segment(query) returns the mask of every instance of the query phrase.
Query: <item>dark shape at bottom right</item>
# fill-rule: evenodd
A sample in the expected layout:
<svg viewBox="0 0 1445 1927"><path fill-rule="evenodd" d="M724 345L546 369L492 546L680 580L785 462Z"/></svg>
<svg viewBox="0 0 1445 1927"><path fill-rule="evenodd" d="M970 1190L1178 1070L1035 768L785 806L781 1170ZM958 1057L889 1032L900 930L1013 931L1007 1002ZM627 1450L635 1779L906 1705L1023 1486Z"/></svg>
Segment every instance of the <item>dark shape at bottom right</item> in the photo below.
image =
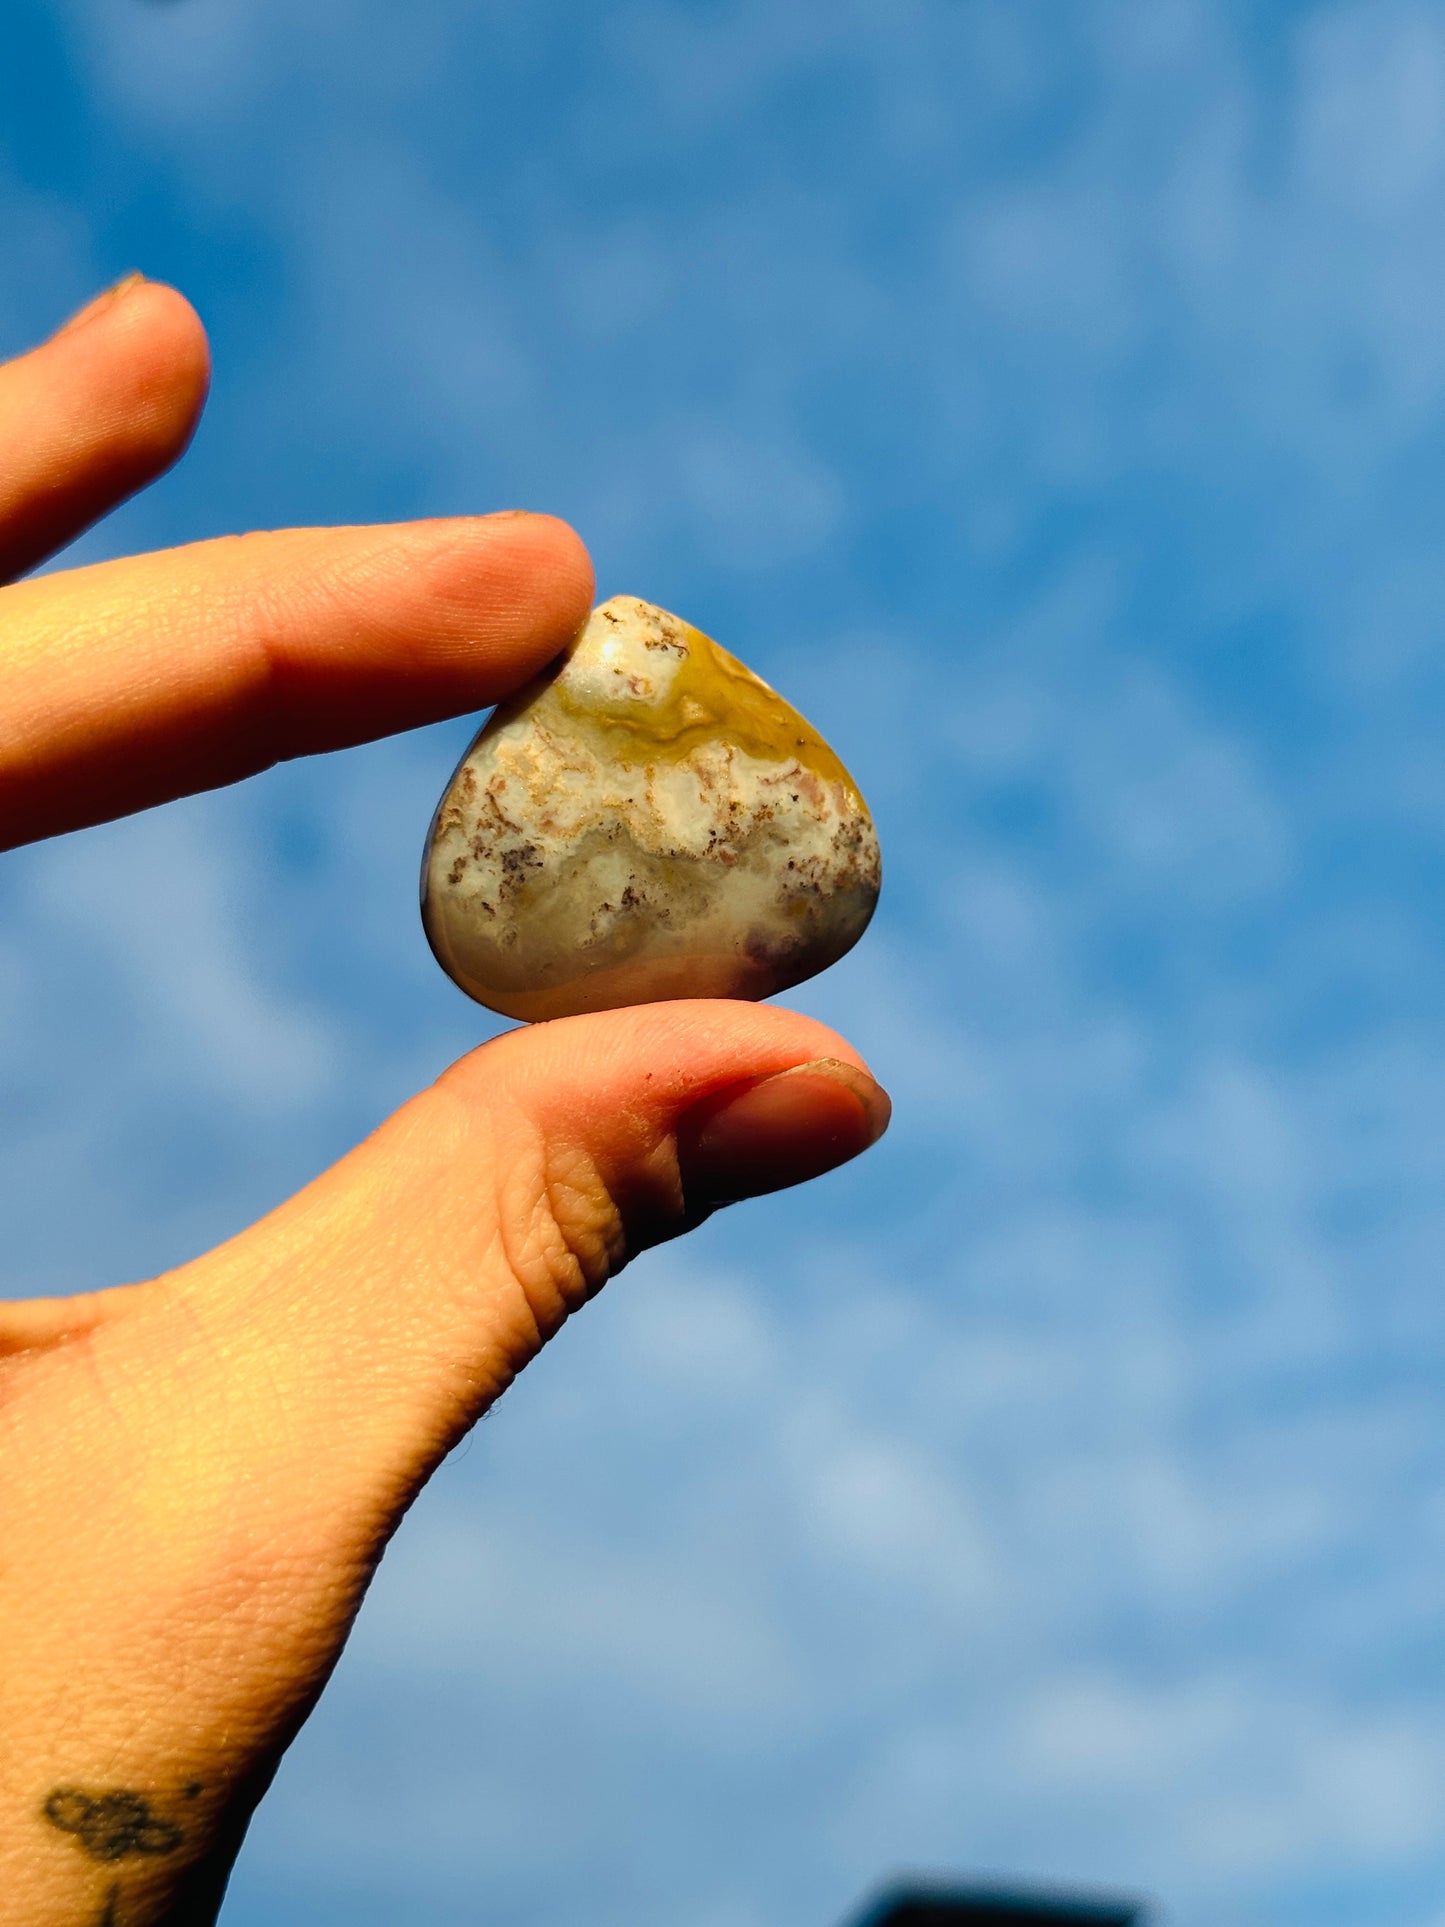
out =
<svg viewBox="0 0 1445 1927"><path fill-rule="evenodd" d="M1088 1897L1060 1892L1031 1892L902 1884L882 1893L848 1927L1149 1927L1143 1904L1129 1899Z"/></svg>

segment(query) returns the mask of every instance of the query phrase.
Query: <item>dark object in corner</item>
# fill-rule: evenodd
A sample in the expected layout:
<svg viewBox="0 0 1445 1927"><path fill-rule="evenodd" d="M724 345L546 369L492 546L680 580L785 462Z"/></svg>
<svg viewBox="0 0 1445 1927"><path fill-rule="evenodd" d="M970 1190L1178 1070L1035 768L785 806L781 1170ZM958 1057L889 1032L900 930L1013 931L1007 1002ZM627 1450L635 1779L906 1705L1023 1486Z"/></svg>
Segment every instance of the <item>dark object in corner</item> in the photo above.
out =
<svg viewBox="0 0 1445 1927"><path fill-rule="evenodd" d="M865 1910L851 1927L1148 1927L1140 1904L1120 1900L1104 1901L1064 1895L1007 1893L999 1890L920 1888L891 1889Z"/></svg>

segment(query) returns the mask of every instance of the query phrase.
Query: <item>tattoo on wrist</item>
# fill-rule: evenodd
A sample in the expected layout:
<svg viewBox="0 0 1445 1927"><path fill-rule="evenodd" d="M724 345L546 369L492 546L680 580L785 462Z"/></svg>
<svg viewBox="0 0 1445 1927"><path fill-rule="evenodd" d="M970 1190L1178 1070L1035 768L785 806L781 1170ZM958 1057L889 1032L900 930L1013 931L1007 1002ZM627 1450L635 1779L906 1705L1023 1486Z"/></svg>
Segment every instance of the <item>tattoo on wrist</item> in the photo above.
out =
<svg viewBox="0 0 1445 1927"><path fill-rule="evenodd" d="M42 1818L59 1831L71 1835L90 1860L113 1864L134 1856L165 1856L175 1851L184 1843L183 1829L154 1812L148 1798L119 1788L93 1794L76 1787L60 1787L52 1791L41 1807ZM119 1882L111 1883L96 1927L118 1927ZM186 1800L198 1797L203 1787L194 1781L183 1789Z"/></svg>
<svg viewBox="0 0 1445 1927"><path fill-rule="evenodd" d="M156 1815L145 1797L121 1789L94 1795L70 1786L52 1791L42 1809L45 1819L58 1830L73 1835L88 1857L103 1862L118 1861L133 1855L166 1855L176 1850L185 1838L180 1828Z"/></svg>

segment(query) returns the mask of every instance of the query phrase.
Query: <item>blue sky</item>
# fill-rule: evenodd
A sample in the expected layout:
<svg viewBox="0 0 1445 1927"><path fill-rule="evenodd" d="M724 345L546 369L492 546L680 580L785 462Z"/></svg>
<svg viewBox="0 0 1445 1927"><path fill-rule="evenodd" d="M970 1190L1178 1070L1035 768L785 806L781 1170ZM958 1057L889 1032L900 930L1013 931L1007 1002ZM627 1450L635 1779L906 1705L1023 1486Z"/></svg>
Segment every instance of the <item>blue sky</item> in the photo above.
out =
<svg viewBox="0 0 1445 1927"><path fill-rule="evenodd" d="M80 546L85 559L247 527L529 506L567 514L593 546L601 589L660 600L744 655L833 739L876 806L888 884L861 950L793 1000L850 1032L896 1096L894 1132L858 1169L725 1217L639 1264L578 1320L435 1481L391 1551L340 1672L256 1825L225 1913L229 1926L828 1927L890 1869L1074 1881L1152 1894L1170 1927L1445 1927L1445 1307L1445 672L1445 5L1405 0L716 0L593 7L542 0L9 0L0 29L0 348L17 349L128 267L177 281L208 320L218 371L208 420L183 469ZM239 1229L487 1031L428 958L413 900L420 838L469 725L463 720L11 857L0 871L3 1287L15 1293L137 1278Z"/></svg>

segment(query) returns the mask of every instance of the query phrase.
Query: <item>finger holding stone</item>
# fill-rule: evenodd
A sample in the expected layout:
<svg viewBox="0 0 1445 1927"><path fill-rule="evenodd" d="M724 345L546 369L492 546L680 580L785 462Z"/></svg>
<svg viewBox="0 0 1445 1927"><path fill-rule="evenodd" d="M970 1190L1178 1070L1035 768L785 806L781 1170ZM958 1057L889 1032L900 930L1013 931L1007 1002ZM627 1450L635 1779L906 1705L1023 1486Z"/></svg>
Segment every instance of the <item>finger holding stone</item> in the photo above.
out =
<svg viewBox="0 0 1445 1927"><path fill-rule="evenodd" d="M592 566L577 535L551 516L502 514L371 528L294 530L234 537L37 578L0 590L0 666L6 681L8 724L0 749L0 849L229 783L287 758L346 746L493 703L556 656L581 626L592 603Z"/></svg>
<svg viewBox="0 0 1445 1927"><path fill-rule="evenodd" d="M20 1788L43 1851L0 1799L0 1892L17 1927L82 1918L80 1878L101 1864L124 1867L136 1922L210 1920L254 1800L327 1679L381 1550L425 1476L551 1335L635 1251L682 1231L727 1200L812 1178L867 1149L887 1124L888 1102L846 1040L794 1011L731 1001L680 1002L560 1020L505 1034L461 1061L340 1163L260 1224L178 1272L98 1298L82 1343L43 1336L0 1363L8 1438L25 1448L0 1454L0 1510L12 1556L0 1561L0 1787Z"/></svg>

